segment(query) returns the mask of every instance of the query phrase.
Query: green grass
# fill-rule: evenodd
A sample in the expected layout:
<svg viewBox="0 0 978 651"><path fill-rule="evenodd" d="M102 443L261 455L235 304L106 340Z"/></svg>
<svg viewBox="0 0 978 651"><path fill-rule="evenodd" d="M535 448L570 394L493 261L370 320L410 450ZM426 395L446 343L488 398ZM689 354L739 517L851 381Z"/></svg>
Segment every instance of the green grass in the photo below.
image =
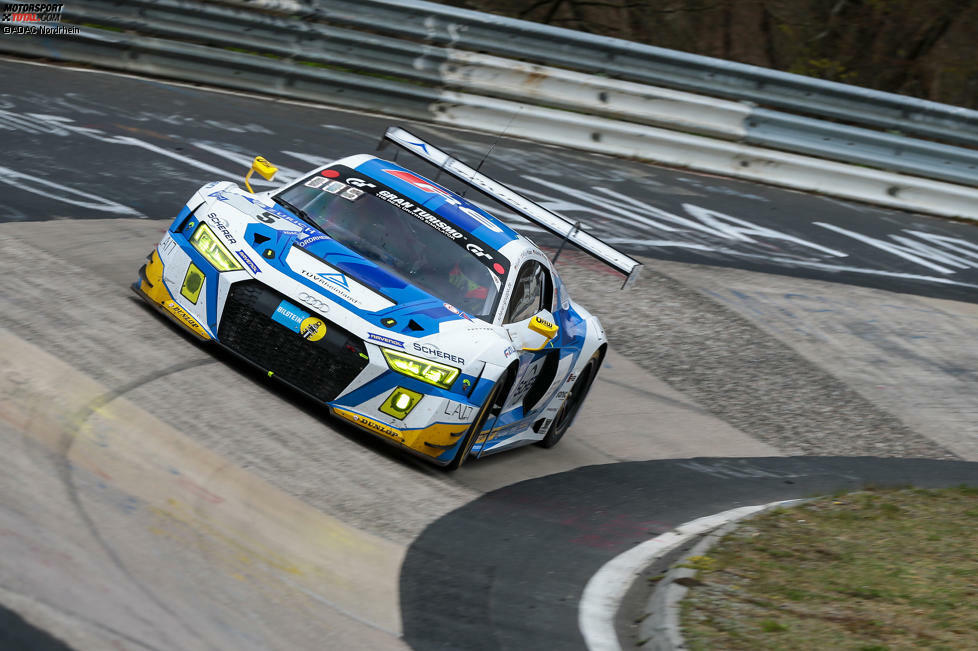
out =
<svg viewBox="0 0 978 651"><path fill-rule="evenodd" d="M870 651L913 648L940 649L978 649L978 487L959 487L941 490L911 488L831 495L791 508L770 511L742 524L703 556L685 564L698 570L696 580L682 604L682 630L690 649L846 649Z"/></svg>

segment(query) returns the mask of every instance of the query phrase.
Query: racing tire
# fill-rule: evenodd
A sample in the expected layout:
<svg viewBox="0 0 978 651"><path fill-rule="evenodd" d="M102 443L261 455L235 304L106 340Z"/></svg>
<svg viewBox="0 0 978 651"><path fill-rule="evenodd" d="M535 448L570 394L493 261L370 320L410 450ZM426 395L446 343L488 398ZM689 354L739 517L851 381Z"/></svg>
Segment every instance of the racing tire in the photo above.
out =
<svg viewBox="0 0 978 651"><path fill-rule="evenodd" d="M448 472L456 470L465 462L479 434L495 405L497 399L500 395L503 385L507 383L505 378L496 383L466 434L461 445L453 459L442 468Z"/></svg>
<svg viewBox="0 0 978 651"><path fill-rule="evenodd" d="M584 368L556 414L544 438L535 444L548 449L557 445L569 428L588 393L593 381L596 376L601 363L601 351L595 353Z"/></svg>

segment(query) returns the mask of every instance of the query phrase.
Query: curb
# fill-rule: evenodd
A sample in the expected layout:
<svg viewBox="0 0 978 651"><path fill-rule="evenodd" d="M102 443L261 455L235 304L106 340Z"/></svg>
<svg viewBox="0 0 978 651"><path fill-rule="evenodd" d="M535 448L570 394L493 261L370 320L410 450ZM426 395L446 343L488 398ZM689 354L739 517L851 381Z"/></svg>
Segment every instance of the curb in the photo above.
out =
<svg viewBox="0 0 978 651"><path fill-rule="evenodd" d="M677 651L687 649L682 634L679 619L680 605L689 588L676 582L680 579L693 578L698 570L681 566L691 557L703 555L723 537L737 528L742 520L776 508L791 506L808 500L802 499L795 499L767 504L754 512L734 516L725 523L718 526L703 536L692 549L675 562L672 567L658 583L647 601L644 611L644 618L639 628L639 648L648 651Z"/></svg>

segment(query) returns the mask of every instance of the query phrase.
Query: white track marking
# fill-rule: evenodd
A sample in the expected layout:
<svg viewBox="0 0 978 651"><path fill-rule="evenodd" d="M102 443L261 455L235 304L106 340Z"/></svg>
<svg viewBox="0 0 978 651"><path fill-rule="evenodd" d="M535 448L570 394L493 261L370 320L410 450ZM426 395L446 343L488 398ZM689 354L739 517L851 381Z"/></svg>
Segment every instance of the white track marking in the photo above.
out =
<svg viewBox="0 0 978 651"><path fill-rule="evenodd" d="M84 192L35 176L5 167L0 167L0 182L8 184L15 188L43 196L50 199L101 212L145 218L145 216L134 209L106 198Z"/></svg>
<svg viewBox="0 0 978 651"><path fill-rule="evenodd" d="M744 518L760 511L778 506L795 500L788 500L759 505L740 507L687 522L666 533L645 542L621 554L604 564L586 585L579 604L578 625L589 651L621 651L614 624L615 616L622 599L636 577L656 559L691 538L709 531L723 524Z"/></svg>

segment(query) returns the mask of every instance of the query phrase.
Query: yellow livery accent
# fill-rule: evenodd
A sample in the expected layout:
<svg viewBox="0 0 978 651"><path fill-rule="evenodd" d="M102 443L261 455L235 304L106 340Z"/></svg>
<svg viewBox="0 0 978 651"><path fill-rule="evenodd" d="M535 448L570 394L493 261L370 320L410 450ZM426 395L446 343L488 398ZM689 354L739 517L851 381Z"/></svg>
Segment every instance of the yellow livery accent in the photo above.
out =
<svg viewBox="0 0 978 651"><path fill-rule="evenodd" d="M368 431L381 434L427 456L436 457L443 453L448 447L458 442L470 425L465 423L438 423L425 428L417 429L399 429L349 410L333 406L333 413L338 416L350 421Z"/></svg>
<svg viewBox="0 0 978 651"><path fill-rule="evenodd" d="M251 176L254 172L258 172L264 179L271 181L279 169L274 166L262 156L256 156L249 171L245 177L245 184L249 192L254 193L249 182Z"/></svg>
<svg viewBox="0 0 978 651"><path fill-rule="evenodd" d="M306 339L310 341L319 341L326 335L327 327L324 321L317 317L308 317L301 322L300 327L300 334Z"/></svg>
<svg viewBox="0 0 978 651"><path fill-rule="evenodd" d="M555 324L545 320L538 316L534 316L528 325L529 329L550 339L554 338L558 331L558 326Z"/></svg>
<svg viewBox="0 0 978 651"><path fill-rule="evenodd" d="M196 304L205 281L205 275L195 265L191 263L188 268L181 291L182 295L193 304Z"/></svg>
<svg viewBox="0 0 978 651"><path fill-rule="evenodd" d="M201 338L207 340L211 339L202 325L190 314L175 302L164 284L163 277L164 266L155 248L145 269L144 278L140 281L139 289L152 303L163 310L177 322Z"/></svg>

